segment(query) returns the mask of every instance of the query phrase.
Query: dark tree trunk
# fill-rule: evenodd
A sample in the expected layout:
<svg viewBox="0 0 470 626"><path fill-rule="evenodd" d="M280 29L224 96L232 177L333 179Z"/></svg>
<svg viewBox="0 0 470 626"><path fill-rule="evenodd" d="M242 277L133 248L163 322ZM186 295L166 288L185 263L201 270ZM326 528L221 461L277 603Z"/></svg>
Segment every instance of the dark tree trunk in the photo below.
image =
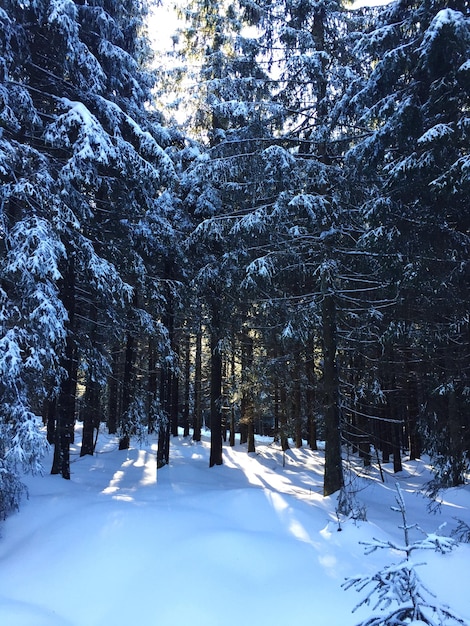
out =
<svg viewBox="0 0 470 626"><path fill-rule="evenodd" d="M129 448L130 442L130 428L128 412L131 404L134 384L135 342L135 340L131 332L127 333L124 365L123 388L122 401L121 424L121 436L119 442L119 450L124 450Z"/></svg>
<svg viewBox="0 0 470 626"><path fill-rule="evenodd" d="M211 339L210 343L211 353L211 370L210 393L210 424L211 430L210 467L223 464L223 457L222 452L223 448L222 439L222 413L221 409L222 389L222 357L219 344L219 325L217 322L217 316L213 314L212 319Z"/></svg>
<svg viewBox="0 0 470 626"><path fill-rule="evenodd" d="M306 399L306 405L308 418L308 444L311 450L318 450L317 439L317 428L315 416L315 384L313 366L313 354L312 358L306 360L306 374L307 378Z"/></svg>
<svg viewBox="0 0 470 626"><path fill-rule="evenodd" d="M156 428L155 419L156 419L155 412L155 404L157 400L158 385L157 364L157 352L154 340L149 337L148 350L148 383L147 387L148 395L148 404L147 408L148 416L148 433L154 433Z"/></svg>
<svg viewBox="0 0 470 626"><path fill-rule="evenodd" d="M421 444L417 425L419 412L418 393L416 373L411 370L411 368L408 357L406 357L405 362L407 378L406 381L407 408L406 414L407 418L407 424L408 440L410 455L410 460L415 460L420 458L421 454Z"/></svg>
<svg viewBox="0 0 470 626"><path fill-rule="evenodd" d="M82 441L80 453L80 457L87 455L93 455L95 450L96 434L98 432L100 423L100 385L89 378L84 396L84 405L82 413L83 426Z"/></svg>
<svg viewBox="0 0 470 626"><path fill-rule="evenodd" d="M231 447L235 447L235 405L232 401L230 408L230 423L229 444ZM231 365L230 376L231 384L234 385L235 378L236 374L236 357L235 338L232 342L231 359Z"/></svg>
<svg viewBox="0 0 470 626"><path fill-rule="evenodd" d="M61 286L62 301L68 313L68 331L64 355L63 365L66 375L62 382L57 404L54 440L54 454L51 474L61 474L64 479L70 479L70 444L73 440L73 432L75 420L75 404L78 366L74 334L75 326L75 272L73 256L71 257L64 272L64 276Z"/></svg>
<svg viewBox="0 0 470 626"><path fill-rule="evenodd" d="M178 420L179 414L178 410L179 406L179 379L178 375L174 372L172 372L170 378L170 385L171 397L169 409L170 421L171 435L177 438L178 434Z"/></svg>
<svg viewBox="0 0 470 626"><path fill-rule="evenodd" d="M339 402L339 386L336 359L336 314L334 296L329 293L324 293L322 305L323 339L323 349L324 365L323 370L325 394L325 454L324 487L323 492L325 496L331 495L343 487L343 480Z"/></svg>
<svg viewBox="0 0 470 626"><path fill-rule="evenodd" d="M281 383L280 388L279 397L280 401L279 414L279 434L280 438L281 448L284 452L290 449L288 440L287 427L287 394L285 385Z"/></svg>
<svg viewBox="0 0 470 626"><path fill-rule="evenodd" d="M185 337L185 357L184 380L184 396L182 416L183 420L183 436L188 438L190 430L189 418L190 406L190 380L191 358L190 360L191 352L190 334L188 331Z"/></svg>
<svg viewBox="0 0 470 626"><path fill-rule="evenodd" d="M83 423L82 441L80 452L80 456L93 455L95 450L95 443L99 429L100 421L100 397L101 389L99 384L93 374L95 369L92 363L89 363L89 367L84 395L83 406L80 417ZM89 318L93 325L90 334L90 338L93 345L97 344L103 339L99 336L97 320L97 308L91 303L89 313Z"/></svg>
<svg viewBox="0 0 470 626"><path fill-rule="evenodd" d="M301 388L300 373L297 366L295 369L294 393L293 396L293 413L295 433L295 448L301 448L303 444L302 437L302 423Z"/></svg>
<svg viewBox="0 0 470 626"><path fill-rule="evenodd" d="M241 335L242 349L242 404L241 421L245 427L246 431L247 453L255 452L254 419L254 409L253 392L251 380L251 370L253 363L253 340L245 330Z"/></svg>
<svg viewBox="0 0 470 626"><path fill-rule="evenodd" d="M280 425L279 414L280 402L279 383L276 375L274 381L274 404L273 408L274 418L274 422L273 426L274 430L274 442L280 442Z"/></svg>
<svg viewBox="0 0 470 626"><path fill-rule="evenodd" d="M394 472L397 473L402 471L401 446L401 425L397 423L393 425L393 442L392 442L393 460Z"/></svg>
<svg viewBox="0 0 470 626"><path fill-rule="evenodd" d="M201 405L202 393L202 331L200 324L197 330L196 339L195 364L194 398L193 436L193 441L201 441L202 416L202 409Z"/></svg>
<svg viewBox="0 0 470 626"><path fill-rule="evenodd" d="M118 417L120 410L120 388L121 374L120 351L120 346L116 345L113 349L112 354L112 371L108 381L108 413L107 426L109 434L116 434L118 426Z"/></svg>
<svg viewBox="0 0 470 626"><path fill-rule="evenodd" d="M47 440L49 444L53 445L55 440L56 418L57 401L56 398L52 398L45 401L45 405L44 409L47 421L46 431L47 433Z"/></svg>
<svg viewBox="0 0 470 626"><path fill-rule="evenodd" d="M160 400L162 411L158 425L157 469L160 469L169 463L170 435L170 407L172 394L171 391L171 380L172 374L170 368L167 366L161 370L160 385Z"/></svg>

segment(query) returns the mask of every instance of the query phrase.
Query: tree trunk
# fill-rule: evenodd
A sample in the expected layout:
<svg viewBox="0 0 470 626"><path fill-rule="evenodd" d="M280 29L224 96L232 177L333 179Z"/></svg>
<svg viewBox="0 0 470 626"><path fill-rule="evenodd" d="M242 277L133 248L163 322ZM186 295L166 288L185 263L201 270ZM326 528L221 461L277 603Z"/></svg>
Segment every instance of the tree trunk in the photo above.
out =
<svg viewBox="0 0 470 626"><path fill-rule="evenodd" d="M411 371L409 363L406 361L407 373L406 387L407 399L407 411L406 416L407 424L408 440L410 455L410 460L415 460L420 458L421 454L421 444L417 426L419 411L417 387L417 382L415 373Z"/></svg>
<svg viewBox="0 0 470 626"><path fill-rule="evenodd" d="M209 467L223 464L223 456L222 452L223 448L222 439L222 413L221 409L222 389L222 357L219 344L219 325L217 322L217 316L213 314L210 345L211 351L211 370L210 393L210 418L211 436L210 459Z"/></svg>
<svg viewBox="0 0 470 626"><path fill-rule="evenodd" d="M157 469L161 469L169 463L170 433L170 413L171 391L171 378L172 374L168 365L162 368L160 379L160 396L161 414L158 421L158 427L157 464Z"/></svg>
<svg viewBox="0 0 470 626"><path fill-rule="evenodd" d="M80 456L93 455L95 450L95 444L96 438L94 434L98 432L100 423L100 385L89 377L84 396L84 403L82 415L83 425L82 442L80 452Z"/></svg>
<svg viewBox="0 0 470 626"><path fill-rule="evenodd" d="M150 336L148 344L148 371L147 394L148 399L147 404L147 416L148 414L147 424L149 433L154 433L156 429L156 404L158 396L158 382L157 359L157 351L154 340Z"/></svg>
<svg viewBox="0 0 470 626"><path fill-rule="evenodd" d="M108 411L107 426L109 434L116 434L118 426L118 417L120 410L120 399L121 395L120 390L121 373L120 352L120 345L115 345L112 351L112 369L111 374L108 379Z"/></svg>
<svg viewBox="0 0 470 626"><path fill-rule="evenodd" d="M183 436L188 438L190 430L189 418L190 404L190 388L191 350L190 335L187 331L185 338L185 357L184 380L184 396L182 416L183 420Z"/></svg>
<svg viewBox="0 0 470 626"><path fill-rule="evenodd" d="M323 370L325 394L325 453L324 486L323 492L325 496L331 495L343 487L343 477L341 447L340 414L339 409L339 386L336 359L336 314L334 298L332 294L326 292L323 297L322 308L323 336L323 349L324 365Z"/></svg>
<svg viewBox="0 0 470 626"><path fill-rule="evenodd" d="M91 361L88 365L88 369L85 392L83 398L83 405L80 417L83 423L82 440L80 451L80 456L94 455L96 437L94 432L98 433L100 422L100 386L96 379L96 365ZM90 333L90 338L93 345L97 344L103 339L99 336L97 320L97 308L91 302L89 312L89 318L92 323L92 327Z"/></svg>
<svg viewBox="0 0 470 626"><path fill-rule="evenodd" d="M199 323L196 335L195 367L194 394L194 405L193 428L193 441L201 441L202 415L202 331L200 323Z"/></svg>
<svg viewBox="0 0 470 626"><path fill-rule="evenodd" d="M306 398L306 402L308 426L308 444L311 450L318 450L317 439L317 429L315 415L315 384L313 366L313 354L311 358L306 360L306 373L307 379Z"/></svg>
<svg viewBox="0 0 470 626"><path fill-rule="evenodd" d="M232 399L230 406L230 424L229 445L234 448L235 444L235 404ZM230 375L231 385L233 389L235 383L236 369L236 357L235 338L232 342L231 359L231 368Z"/></svg>
<svg viewBox="0 0 470 626"><path fill-rule="evenodd" d="M393 461L394 472L396 473L402 471L401 446L401 436L400 438L401 430L401 425L397 423L392 425L393 439L392 443Z"/></svg>
<svg viewBox="0 0 470 626"><path fill-rule="evenodd" d="M279 413L279 434L280 438L281 448L284 452L290 449L288 440L287 427L287 396L285 384L281 384L280 387L279 398L280 402Z"/></svg>
<svg viewBox="0 0 470 626"><path fill-rule="evenodd" d="M251 371L253 363L253 341L246 330L243 330L241 338L242 346L242 404L241 421L244 425L246 429L247 453L255 452L254 419L254 410L253 393L251 375Z"/></svg>
<svg viewBox="0 0 470 626"><path fill-rule="evenodd" d="M303 444L302 437L302 426L301 387L300 374L299 369L297 366L294 373L295 377L294 385L293 404L293 413L295 433L295 448L301 448Z"/></svg>
<svg viewBox="0 0 470 626"><path fill-rule="evenodd" d="M128 412L131 404L134 378L133 374L135 357L135 340L130 330L127 334L125 354L122 401L121 422L120 426L121 434L119 442L119 450L128 449L130 444L130 428Z"/></svg>
<svg viewBox="0 0 470 626"><path fill-rule="evenodd" d="M66 376L62 382L57 404L54 440L54 454L51 474L61 474L64 479L70 479L70 444L73 439L73 433L75 418L75 403L78 366L74 334L75 328L75 275L74 260L71 256L64 272L64 276L61 287L63 303L68 313L68 331L64 355L63 366L66 372Z"/></svg>

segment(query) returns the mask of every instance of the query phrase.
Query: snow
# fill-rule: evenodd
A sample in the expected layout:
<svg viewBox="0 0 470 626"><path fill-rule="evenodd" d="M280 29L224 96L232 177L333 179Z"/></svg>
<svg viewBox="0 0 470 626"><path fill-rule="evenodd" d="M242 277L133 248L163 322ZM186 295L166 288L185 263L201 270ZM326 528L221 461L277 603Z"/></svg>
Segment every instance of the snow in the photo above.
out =
<svg viewBox="0 0 470 626"><path fill-rule="evenodd" d="M451 124L441 124L437 124L425 132L417 141L418 144L423 144L430 143L434 141L438 141L444 138L448 137L454 133L454 131Z"/></svg>
<svg viewBox="0 0 470 626"><path fill-rule="evenodd" d="M199 444L181 436L172 439L170 465L156 472L156 440L120 452L115 438L100 432L96 456L79 458L79 431L74 445L71 481L50 475L26 477L30 498L1 527L0 550L0 623L10 626L122 626L129 624L184 626L239 626L244 623L271 626L302 624L352 626L370 615L371 608L363 605L351 614L362 598L359 592L341 589L346 577L372 575L377 569L397 561L397 556L383 549L365 557L363 541L402 542L401 516L390 509L396 502L396 485L398 481L407 507L408 520L432 534L445 522L448 535L460 520L470 523L470 486L446 491L437 514L428 513L428 501L417 493L431 476L424 461L404 461L404 471L394 475L389 464L384 466L384 484L376 467L354 480L357 497L366 509L367 521L339 520L335 512L337 497L322 498L323 452L305 448L289 450L285 455L269 438L257 438L257 454L247 454L245 446L224 447L224 465L208 468L209 441L207 432ZM469 544L463 544L446 556L428 551L415 557L425 564L418 569L425 585L462 617L470 621L468 590Z"/></svg>

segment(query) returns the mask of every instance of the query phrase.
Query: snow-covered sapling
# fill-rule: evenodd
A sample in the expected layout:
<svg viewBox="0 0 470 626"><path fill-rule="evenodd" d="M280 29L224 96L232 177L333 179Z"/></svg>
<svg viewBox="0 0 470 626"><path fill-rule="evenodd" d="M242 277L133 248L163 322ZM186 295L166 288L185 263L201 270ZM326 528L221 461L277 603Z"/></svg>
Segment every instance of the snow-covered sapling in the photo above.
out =
<svg viewBox="0 0 470 626"><path fill-rule="evenodd" d="M437 603L434 594L424 586L417 573L416 568L424 563L415 563L412 558L413 553L419 550L431 550L446 554L459 544L453 538L424 533L424 538L412 543L409 535L411 528L421 530L416 524L408 525L405 504L399 485L397 483L397 506L391 509L401 514L403 523L400 527L404 533L404 544L375 540L366 544L365 554L369 554L378 549L388 549L403 554L403 559L397 564L386 565L372 576L359 576L347 579L343 586L346 589L354 588L361 593L367 586L370 590L353 611L361 606L370 604L374 600L373 611L379 609L381 614L369 617L356 626L410 626L416 624L432 626L448 626L459 624L467 626L466 622L451 611L449 607ZM394 605L399 605L384 616L383 612L389 610Z"/></svg>
<svg viewBox="0 0 470 626"><path fill-rule="evenodd" d="M465 522L466 521L461 520L457 520L458 524L456 529L452 532L452 536L458 541L462 543L470 543L470 525Z"/></svg>

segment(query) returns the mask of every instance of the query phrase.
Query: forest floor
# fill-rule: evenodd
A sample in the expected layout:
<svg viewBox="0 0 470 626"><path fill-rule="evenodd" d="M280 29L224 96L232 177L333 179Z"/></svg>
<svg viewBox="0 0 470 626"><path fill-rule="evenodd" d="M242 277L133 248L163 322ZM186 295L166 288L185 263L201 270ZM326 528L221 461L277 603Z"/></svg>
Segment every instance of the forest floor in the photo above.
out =
<svg viewBox="0 0 470 626"><path fill-rule="evenodd" d="M257 453L247 454L245 445L224 446L224 465L208 468L209 442L207 432L199 444L182 437L172 438L170 465L156 472L156 440L119 452L116 438L100 433L96 455L79 458L80 429L77 429L70 482L51 475L26 477L29 493L20 510L0 525L0 624L7 626L244 626L307 626L353 626L373 613L373 604L351 612L366 594L341 588L347 577L369 575L401 558L391 550L379 550L365 556L363 543L376 539L402 543L401 515L390 508L396 504L397 482L405 500L409 523L417 523L427 533L437 532L449 536L461 520L470 525L470 485L445 491L439 507L433 514L421 490L431 477L426 461L404 461L402 473L394 474L392 464L383 465L383 483L377 466L359 470L359 478L346 473L349 490L354 491L358 511L366 514L366 521L337 517L337 496L322 498L323 452L292 448L285 454L268 438L257 438ZM438 599L470 623L469 565L470 544L465 543L446 556L430 551L416 557L421 578Z"/></svg>

